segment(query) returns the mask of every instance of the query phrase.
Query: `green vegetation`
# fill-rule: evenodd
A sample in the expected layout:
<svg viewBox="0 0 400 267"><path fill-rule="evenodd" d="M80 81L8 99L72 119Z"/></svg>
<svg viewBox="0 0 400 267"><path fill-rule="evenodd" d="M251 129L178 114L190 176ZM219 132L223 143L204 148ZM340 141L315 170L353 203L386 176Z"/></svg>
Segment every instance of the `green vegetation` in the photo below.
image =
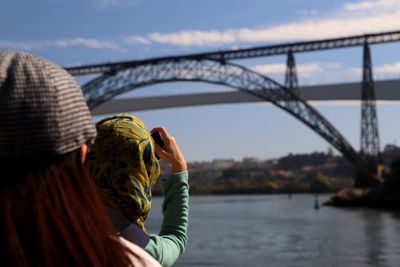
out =
<svg viewBox="0 0 400 267"><path fill-rule="evenodd" d="M218 159L211 162L193 162L188 164L190 175L190 188L191 194L261 194L284 193L288 194L295 193L317 193L336 192L344 188L352 187L353 182L354 172L353 167L348 161L341 156L334 155L330 149L326 152L315 152L307 154L290 154L279 159L263 160L256 158L245 158L241 161L236 161L229 159ZM387 145L383 151L382 156L385 162L391 162L396 156L400 158L400 148L393 145ZM392 172L387 172L386 176L393 176L400 177L400 160L394 162L392 166ZM168 166L162 166L163 174L160 176L165 177L169 174ZM160 187L156 185L154 190L155 194L160 194ZM389 178L399 183L400 179Z"/></svg>

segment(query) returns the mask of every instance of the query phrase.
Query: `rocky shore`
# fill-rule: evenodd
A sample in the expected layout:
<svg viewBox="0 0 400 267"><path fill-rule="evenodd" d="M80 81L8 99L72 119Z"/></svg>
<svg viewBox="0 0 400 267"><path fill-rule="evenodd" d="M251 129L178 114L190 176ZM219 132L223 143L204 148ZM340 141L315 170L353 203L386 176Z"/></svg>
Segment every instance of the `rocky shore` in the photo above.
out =
<svg viewBox="0 0 400 267"><path fill-rule="evenodd" d="M365 189L361 188L346 188L341 190L332 197L325 205L341 207L365 207L385 209L400 211L400 160L396 160L391 165L390 172L384 175L384 182L377 187Z"/></svg>
<svg viewBox="0 0 400 267"><path fill-rule="evenodd" d="M330 206L343 207L365 207L385 209L400 210L400 194L388 194L384 189L380 187L380 188L367 189L355 188L349 188L343 189L334 195L329 201L323 204Z"/></svg>

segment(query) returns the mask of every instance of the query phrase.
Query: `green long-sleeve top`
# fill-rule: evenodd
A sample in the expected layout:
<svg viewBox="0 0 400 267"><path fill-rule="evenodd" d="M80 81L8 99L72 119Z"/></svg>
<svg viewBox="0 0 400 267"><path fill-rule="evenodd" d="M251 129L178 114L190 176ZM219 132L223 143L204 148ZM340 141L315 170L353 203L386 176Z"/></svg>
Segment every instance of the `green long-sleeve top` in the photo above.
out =
<svg viewBox="0 0 400 267"><path fill-rule="evenodd" d="M187 171L172 174L169 178L162 180L162 189L164 197L162 206L163 220L160 233L157 235L153 234L147 235L135 224L131 223L117 211L107 206L108 212L115 226L120 233L120 235L144 248L152 256L164 267L172 266L174 263L185 250L187 242L187 234L189 207L189 189L188 180L189 176Z"/></svg>
<svg viewBox="0 0 400 267"><path fill-rule="evenodd" d="M145 250L151 254L164 267L171 266L185 250L187 242L187 226L188 228L189 198L188 171L176 173L170 177L162 181L162 185L164 197L162 208L164 217L159 235L155 235L151 234L149 242L145 247Z"/></svg>

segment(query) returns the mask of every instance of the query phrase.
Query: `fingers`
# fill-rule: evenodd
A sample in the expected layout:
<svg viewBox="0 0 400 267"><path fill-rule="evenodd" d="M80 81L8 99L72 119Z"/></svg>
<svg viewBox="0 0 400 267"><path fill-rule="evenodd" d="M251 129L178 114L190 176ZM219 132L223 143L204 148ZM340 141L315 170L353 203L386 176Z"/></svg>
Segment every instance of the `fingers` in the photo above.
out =
<svg viewBox="0 0 400 267"><path fill-rule="evenodd" d="M165 161L165 159L168 155L168 153L162 148L161 147L159 144L155 144L155 150L156 154L161 158L159 159L164 159Z"/></svg>
<svg viewBox="0 0 400 267"><path fill-rule="evenodd" d="M157 154L160 158L169 162L168 158L170 157L169 152L171 152L170 145L171 136L169 135L167 129L166 131L165 127L155 127L150 131L151 133L152 134L156 132L160 133L160 137L164 144L164 145L162 148L159 144L155 143L155 150Z"/></svg>
<svg viewBox="0 0 400 267"><path fill-rule="evenodd" d="M175 138L169 135L169 134L165 127L156 127L151 130L151 134L154 134L152 133L156 132L160 133L161 140L163 141L165 146L162 148L166 149L170 146L166 145L172 142L175 142Z"/></svg>
<svg viewBox="0 0 400 267"><path fill-rule="evenodd" d="M161 140L164 142L164 146L162 147L155 143L155 150L158 156L163 160L164 160L170 164L174 173L177 172L183 171L187 169L186 161L180 149L173 136L169 135L168 131L163 127L157 127L153 129L152 128L151 133L158 132L160 133Z"/></svg>
<svg viewBox="0 0 400 267"><path fill-rule="evenodd" d="M168 137L169 135L168 130L167 132L166 128L162 127L156 127L152 129L151 132L152 133L156 132L160 132L160 134L164 137Z"/></svg>

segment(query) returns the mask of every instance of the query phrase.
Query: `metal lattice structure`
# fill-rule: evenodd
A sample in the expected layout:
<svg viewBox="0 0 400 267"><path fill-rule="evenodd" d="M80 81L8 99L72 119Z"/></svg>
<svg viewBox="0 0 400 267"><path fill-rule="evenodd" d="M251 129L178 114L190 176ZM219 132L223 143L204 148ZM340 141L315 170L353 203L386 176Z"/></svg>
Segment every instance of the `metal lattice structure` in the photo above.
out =
<svg viewBox="0 0 400 267"><path fill-rule="evenodd" d="M370 44L374 44L400 41L400 31L393 31L381 33L355 36L314 41L300 42L250 48L233 50L228 50L215 52L201 53L178 56L163 57L144 60L135 60L118 62L114 63L96 64L65 68L73 75L83 75L96 74L110 72L120 69L135 67L141 65L146 65L150 63L154 63L163 62L167 60L176 60L188 58L207 59L211 59L218 60L222 62L248 58L274 56L279 55L286 55L290 52L295 53L306 52L351 47L364 45L365 43Z"/></svg>
<svg viewBox="0 0 400 267"><path fill-rule="evenodd" d="M299 89L299 85L297 76L296 67L294 56L292 51L289 51L287 57L287 67L285 77L285 87L286 87L293 91L292 92L298 96L300 95Z"/></svg>
<svg viewBox="0 0 400 267"><path fill-rule="evenodd" d="M140 87L153 84L176 81L198 81L226 85L270 101L275 105L293 115L324 138L346 157L349 161L355 165L360 177L365 180L372 179L375 173L374 169L368 167L379 155L379 140L374 91L369 45L374 44L400 41L400 31L380 33L314 41L292 43L243 49L231 50L139 60L71 67L65 68L73 75L79 75L100 74L100 76L87 83L83 88L90 107L93 108L119 94ZM303 100L298 93L298 83L293 53L342 48L356 46L364 46L364 69L362 93L362 100L361 155L357 154L353 148L335 128L320 114ZM233 60L258 57L274 56L284 54L288 55L285 87L264 76L229 62ZM368 185L356 177L356 184Z"/></svg>
<svg viewBox="0 0 400 267"><path fill-rule="evenodd" d="M378 122L375 102L376 102L374 87L374 83L372 75L372 65L369 45L364 43L363 54L363 76L361 92L362 105L361 112L361 142L360 151L363 158L370 160L377 161L380 153L380 147L378 127Z"/></svg>
<svg viewBox="0 0 400 267"><path fill-rule="evenodd" d="M354 164L360 163L358 154L340 133L316 110L289 89L266 77L248 69L235 64L208 59L187 58L176 60L168 60L154 64L141 65L137 67L122 69L111 74L107 73L89 82L83 86L83 90L90 108L95 107L119 94L141 87L159 83L179 81L199 81L228 86L253 95L266 100L289 113L298 119L320 135L345 156L348 160Z"/></svg>

